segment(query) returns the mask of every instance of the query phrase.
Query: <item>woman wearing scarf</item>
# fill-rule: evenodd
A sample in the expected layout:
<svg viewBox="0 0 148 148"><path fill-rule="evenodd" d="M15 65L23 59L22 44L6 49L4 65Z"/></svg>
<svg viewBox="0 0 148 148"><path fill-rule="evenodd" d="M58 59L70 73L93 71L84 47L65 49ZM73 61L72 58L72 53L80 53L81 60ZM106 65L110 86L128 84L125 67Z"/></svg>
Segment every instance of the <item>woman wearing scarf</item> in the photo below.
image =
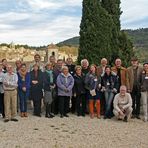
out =
<svg viewBox="0 0 148 148"><path fill-rule="evenodd" d="M39 65L35 64L33 65L33 69L30 73L31 88L30 89L30 98L33 102L34 110L34 115L40 117L41 117L41 101L43 97L43 90L42 92L43 86L43 74L41 70L39 69Z"/></svg>
<svg viewBox="0 0 148 148"><path fill-rule="evenodd" d="M67 112L68 114L69 108L69 104L70 98L72 95L72 89L74 85L74 80L71 74L70 74L67 66L63 66L62 68L62 72L58 75L57 80L58 93L59 103L59 108L60 114L61 116L59 117L63 118L63 116L68 117Z"/></svg>
<svg viewBox="0 0 148 148"><path fill-rule="evenodd" d="M50 118L54 117L54 115L52 115L51 111L51 107L53 100L53 94L55 87L54 79L52 63L47 63L45 67L44 78L44 101L46 109L46 112L45 117Z"/></svg>
<svg viewBox="0 0 148 148"><path fill-rule="evenodd" d="M20 107L21 117L25 117L29 116L27 114L27 100L29 96L30 82L30 75L27 71L26 64L22 63L24 64L21 64L20 70L18 72L18 93L20 101Z"/></svg>

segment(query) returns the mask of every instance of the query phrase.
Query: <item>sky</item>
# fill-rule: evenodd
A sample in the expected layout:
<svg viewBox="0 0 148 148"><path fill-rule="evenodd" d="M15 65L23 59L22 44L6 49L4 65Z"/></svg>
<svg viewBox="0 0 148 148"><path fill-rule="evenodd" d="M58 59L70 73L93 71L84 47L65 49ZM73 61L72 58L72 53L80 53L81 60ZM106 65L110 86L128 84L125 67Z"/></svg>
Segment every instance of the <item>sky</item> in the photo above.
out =
<svg viewBox="0 0 148 148"><path fill-rule="evenodd" d="M40 46L47 45L51 43L56 43L79 35L79 29L81 19L82 11L82 0L0 0L0 43L9 43L13 42L16 44L27 44L31 46ZM148 0L121 0L121 9L123 12L121 16L121 29L133 29L144 28L148 27Z"/></svg>

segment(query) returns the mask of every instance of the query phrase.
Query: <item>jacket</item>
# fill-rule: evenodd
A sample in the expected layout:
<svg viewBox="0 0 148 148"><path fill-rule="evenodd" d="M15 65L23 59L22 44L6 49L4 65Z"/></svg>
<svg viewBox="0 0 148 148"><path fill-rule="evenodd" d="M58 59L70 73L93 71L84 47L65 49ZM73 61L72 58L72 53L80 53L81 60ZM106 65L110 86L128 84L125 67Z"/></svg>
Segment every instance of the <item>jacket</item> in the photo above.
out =
<svg viewBox="0 0 148 148"><path fill-rule="evenodd" d="M74 80L71 74L70 73L66 76L62 73L60 73L57 78L57 82L55 83L57 83L58 91L58 96L72 96L72 89L74 85Z"/></svg>

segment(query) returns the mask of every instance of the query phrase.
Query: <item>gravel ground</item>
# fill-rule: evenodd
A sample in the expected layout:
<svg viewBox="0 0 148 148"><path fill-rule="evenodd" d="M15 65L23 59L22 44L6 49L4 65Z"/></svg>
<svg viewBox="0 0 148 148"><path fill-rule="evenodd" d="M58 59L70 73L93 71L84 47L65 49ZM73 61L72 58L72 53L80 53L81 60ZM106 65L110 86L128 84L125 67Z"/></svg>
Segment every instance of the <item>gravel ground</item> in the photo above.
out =
<svg viewBox="0 0 148 148"><path fill-rule="evenodd" d="M90 119L89 116L83 117L78 117L74 115L70 114L70 118L63 118L61 119L58 115L54 118L50 119L44 117L44 116L40 117L36 117L29 114L29 118L22 118L18 116L16 117L20 120L17 122L10 121L4 124L3 119L0 119L0 148L126 148L148 148L148 122L144 122L141 120L136 119L132 119L127 123L122 121L118 121L114 118L110 120L108 119L104 120L103 118L101 119L93 118L95 119Z"/></svg>

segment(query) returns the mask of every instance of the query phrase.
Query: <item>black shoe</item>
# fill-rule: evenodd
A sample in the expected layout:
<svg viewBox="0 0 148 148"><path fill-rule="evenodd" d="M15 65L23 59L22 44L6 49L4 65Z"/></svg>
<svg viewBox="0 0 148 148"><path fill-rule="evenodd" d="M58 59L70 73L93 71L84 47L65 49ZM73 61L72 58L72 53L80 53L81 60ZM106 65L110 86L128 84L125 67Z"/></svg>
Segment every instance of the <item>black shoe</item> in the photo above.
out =
<svg viewBox="0 0 148 148"><path fill-rule="evenodd" d="M124 122L128 122L127 117L126 115L123 120Z"/></svg>
<svg viewBox="0 0 148 148"><path fill-rule="evenodd" d="M140 116L138 115L135 117L138 119L140 119Z"/></svg>
<svg viewBox="0 0 148 148"><path fill-rule="evenodd" d="M66 113L64 116L65 117L69 117Z"/></svg>
<svg viewBox="0 0 148 148"><path fill-rule="evenodd" d="M65 116L61 115L60 114L60 118L63 118Z"/></svg>
<svg viewBox="0 0 148 148"><path fill-rule="evenodd" d="M82 113L82 116L85 117L85 115L86 114Z"/></svg>
<svg viewBox="0 0 148 148"><path fill-rule="evenodd" d="M4 122L9 122L9 119L5 119Z"/></svg>
<svg viewBox="0 0 148 148"><path fill-rule="evenodd" d="M104 119L107 119L107 116L104 116Z"/></svg>
<svg viewBox="0 0 148 148"><path fill-rule="evenodd" d="M54 115L50 113L49 115L51 118L56 117Z"/></svg>
<svg viewBox="0 0 148 148"><path fill-rule="evenodd" d="M11 121L18 122L18 119L14 118L12 118Z"/></svg>

